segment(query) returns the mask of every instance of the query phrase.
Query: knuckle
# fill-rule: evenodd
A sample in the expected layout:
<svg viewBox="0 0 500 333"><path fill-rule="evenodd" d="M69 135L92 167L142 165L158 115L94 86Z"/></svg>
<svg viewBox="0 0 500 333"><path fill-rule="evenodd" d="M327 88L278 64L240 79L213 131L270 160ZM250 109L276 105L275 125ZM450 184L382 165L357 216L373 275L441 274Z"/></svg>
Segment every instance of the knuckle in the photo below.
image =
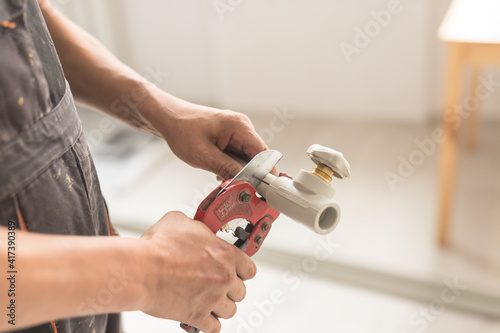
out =
<svg viewBox="0 0 500 333"><path fill-rule="evenodd" d="M211 277L213 287L219 289L227 284L230 280L229 275L226 271L227 270L222 270L218 272L217 273L217 274L212 275L212 279Z"/></svg>
<svg viewBox="0 0 500 333"><path fill-rule="evenodd" d="M188 316L185 322L190 323L200 323L203 319L206 316L205 311L197 310L192 310L192 311Z"/></svg>
<svg viewBox="0 0 500 333"><path fill-rule="evenodd" d="M238 113L241 123L242 122L248 125L248 124L252 123L251 122L250 118L246 115L241 113Z"/></svg>
<svg viewBox="0 0 500 333"><path fill-rule="evenodd" d="M246 115L245 114L229 110L227 110L225 114L227 120L231 122L239 124L243 124L247 125L251 124L251 122L250 118Z"/></svg>
<svg viewBox="0 0 500 333"><path fill-rule="evenodd" d="M209 279L209 284L215 293L225 290L230 283L231 285L233 278L233 274L229 269L225 267L221 267L216 272L215 270L213 274L210 274L207 278L208 281Z"/></svg>
<svg viewBox="0 0 500 333"><path fill-rule="evenodd" d="M228 259L228 253L230 248L230 244L226 242L222 239L218 237L214 237L213 240L213 246L212 251L214 251L214 257L223 259L221 260L223 261L227 261Z"/></svg>
<svg viewBox="0 0 500 333"><path fill-rule="evenodd" d="M171 212L167 212L166 215L167 216L178 219L186 218L187 216L183 213L180 211L169 211Z"/></svg>
<svg viewBox="0 0 500 333"><path fill-rule="evenodd" d="M218 283L223 286L227 286L232 280L233 278L233 274L228 270L223 270L219 275Z"/></svg>

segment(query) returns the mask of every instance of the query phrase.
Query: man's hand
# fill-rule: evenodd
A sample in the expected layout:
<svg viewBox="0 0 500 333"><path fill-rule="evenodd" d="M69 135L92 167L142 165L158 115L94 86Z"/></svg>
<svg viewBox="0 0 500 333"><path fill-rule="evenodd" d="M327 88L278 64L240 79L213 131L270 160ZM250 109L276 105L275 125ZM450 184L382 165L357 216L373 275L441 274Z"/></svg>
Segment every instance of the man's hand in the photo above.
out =
<svg viewBox="0 0 500 333"><path fill-rule="evenodd" d="M262 151L267 149L266 145L258 135L248 117L240 113L208 107L180 101L173 111L169 108L167 117L155 117L151 122L156 129L163 135L173 152L181 159L193 167L205 169L214 173L224 180L234 177L241 170L242 166L223 152L228 152L245 160L249 160ZM160 107L155 111L160 114L165 111L165 107ZM164 105L168 105L169 98L167 98ZM161 103L162 98L154 100Z"/></svg>
<svg viewBox="0 0 500 333"><path fill-rule="evenodd" d="M204 224L190 219L180 212L169 212L142 236L148 249L146 256L154 259L155 270L146 289L149 295L143 311L153 316L175 320L187 323L196 327L207 333L220 332L221 326L218 317L227 319L234 316L237 308L235 302L241 302L245 296L246 290L243 281L254 277L256 273L256 267L252 260L242 251L215 236Z"/></svg>
<svg viewBox="0 0 500 333"><path fill-rule="evenodd" d="M16 303L18 307L16 327L20 329L57 319L136 310L140 310L155 316L187 323L201 329L207 333L218 333L221 327L218 318L231 318L236 312L236 303L244 299L246 291L243 281L255 277L256 267L252 260L242 251L215 236L204 224L190 219L180 212L172 212L167 214L140 238L104 237L49 235L18 231L16 235L17 243L24 245L16 248L16 268L23 274L17 281ZM0 246L7 248L7 228L0 227ZM7 270L7 250L0 255L2 269ZM0 324L0 331L10 331L12 326L4 319ZM1 290L8 290L10 281L3 278L0 282ZM1 305L10 301L6 292L0 294ZM98 299L103 292L112 296L103 301ZM0 313L4 318L9 309L5 307Z"/></svg>

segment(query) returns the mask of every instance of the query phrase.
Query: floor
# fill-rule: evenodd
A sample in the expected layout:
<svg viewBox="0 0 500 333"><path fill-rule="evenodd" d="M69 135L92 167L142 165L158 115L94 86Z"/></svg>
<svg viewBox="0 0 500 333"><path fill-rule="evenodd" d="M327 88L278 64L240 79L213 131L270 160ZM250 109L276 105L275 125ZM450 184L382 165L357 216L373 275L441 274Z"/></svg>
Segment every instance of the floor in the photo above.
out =
<svg viewBox="0 0 500 333"><path fill-rule="evenodd" d="M286 271L258 262L259 274L254 280L247 282L248 297L238 307L238 313L232 320L222 320L222 332L241 333L265 333L288 332L297 333L312 332L345 333L372 333L376 332L393 333L442 333L446 332L463 333L479 332L484 333L500 332L500 322L483 317L448 308L444 302L432 302L421 303L364 290L313 277L307 277L298 286L281 282ZM129 312L124 314L124 332L182 332L178 327L178 323L150 317L140 312ZM271 299L278 300L274 303Z"/></svg>
<svg viewBox="0 0 500 333"><path fill-rule="evenodd" d="M474 153L463 149L460 160L450 248L440 249L435 242L435 229L438 153L440 145L431 139L435 124L414 125L290 118L277 120L284 126L276 127L275 113L267 117L253 118L256 127L271 148L281 151L284 156L277 167L293 176L300 169L310 169L313 164L304 153L310 144L319 143L342 151L351 164L352 178L335 182L336 200L342 209L342 218L336 230L328 237L317 236L283 216L277 220L260 253L255 257L259 270L258 277L248 283L248 298L240 305L237 317L223 323L223 332L430 332L500 332L500 221L500 158L498 143L500 139L500 124L483 124L481 130L480 145ZM214 177L201 170L195 170L178 161L163 143L141 136L132 135L135 153L133 158L122 158L124 153L99 141L93 146L103 189L109 205L112 219L124 234L137 236L168 210L182 210L191 217L199 202L218 184ZM127 332L177 332L177 324L133 312L124 315ZM451 282L459 285L458 297L451 302L443 302L442 292ZM265 306L273 290L282 291L286 300L266 312ZM320 247L327 248L330 256L316 263L313 254ZM98 128L96 124L84 118L87 129Z"/></svg>

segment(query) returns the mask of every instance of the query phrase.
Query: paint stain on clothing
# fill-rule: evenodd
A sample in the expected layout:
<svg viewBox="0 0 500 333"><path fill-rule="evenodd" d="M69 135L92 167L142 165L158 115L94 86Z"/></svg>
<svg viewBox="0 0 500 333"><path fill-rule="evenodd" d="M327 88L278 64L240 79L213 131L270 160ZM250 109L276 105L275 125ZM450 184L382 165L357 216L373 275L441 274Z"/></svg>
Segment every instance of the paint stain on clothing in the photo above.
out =
<svg viewBox="0 0 500 333"><path fill-rule="evenodd" d="M59 179L59 178L61 174L61 168L58 168L57 173L53 175L55 180Z"/></svg>
<svg viewBox="0 0 500 333"><path fill-rule="evenodd" d="M9 20L4 20L3 22L2 20L1 26L5 28L11 29L15 29L17 25L16 24L15 22L7 21Z"/></svg>
<svg viewBox="0 0 500 333"><path fill-rule="evenodd" d="M71 190L72 189L73 181L69 175L67 173L66 176L66 183L68 184L68 188Z"/></svg>
<svg viewBox="0 0 500 333"><path fill-rule="evenodd" d="M22 106L24 102L24 98L23 97L19 97L18 102L18 104Z"/></svg>

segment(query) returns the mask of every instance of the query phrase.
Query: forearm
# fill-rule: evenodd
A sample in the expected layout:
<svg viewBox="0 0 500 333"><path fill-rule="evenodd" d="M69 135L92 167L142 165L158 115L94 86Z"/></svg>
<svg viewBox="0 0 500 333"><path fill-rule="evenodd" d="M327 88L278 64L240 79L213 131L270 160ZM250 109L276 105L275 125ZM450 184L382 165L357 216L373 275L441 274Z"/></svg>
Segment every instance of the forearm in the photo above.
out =
<svg viewBox="0 0 500 333"><path fill-rule="evenodd" d="M241 171L241 165L224 152L230 152L248 160L268 148L256 132L249 118L240 113L193 104L166 93L147 81L116 58L97 41L87 33L50 7L47 0L39 0L42 10L56 47L66 76L78 101L122 119L134 126L164 138L174 153L180 158L192 166L213 172L223 179L229 179Z"/></svg>
<svg viewBox="0 0 500 333"><path fill-rule="evenodd" d="M186 103L160 90L132 69L121 62L96 39L54 9L47 0L39 0L40 6L55 45L67 79L71 86L76 101L107 113L141 129L160 136L159 131L152 125L151 114L159 109L157 99L161 98L163 118L170 107L174 109L178 103Z"/></svg>
<svg viewBox="0 0 500 333"><path fill-rule="evenodd" d="M7 291L10 287L10 280L2 279L1 306L4 318L9 318L5 316L10 299L14 298L16 306L16 329L33 325L55 319L140 309L146 296L144 281L145 270L143 266L144 258L138 250L144 242L137 239L109 237L60 236L36 234L16 231L15 292L14 297L8 297ZM2 227L0 231L0 240L2 271L6 272L12 268L7 267L7 229ZM14 327L3 319L0 323L0 330L12 329ZM147 265L149 269L155 265Z"/></svg>

